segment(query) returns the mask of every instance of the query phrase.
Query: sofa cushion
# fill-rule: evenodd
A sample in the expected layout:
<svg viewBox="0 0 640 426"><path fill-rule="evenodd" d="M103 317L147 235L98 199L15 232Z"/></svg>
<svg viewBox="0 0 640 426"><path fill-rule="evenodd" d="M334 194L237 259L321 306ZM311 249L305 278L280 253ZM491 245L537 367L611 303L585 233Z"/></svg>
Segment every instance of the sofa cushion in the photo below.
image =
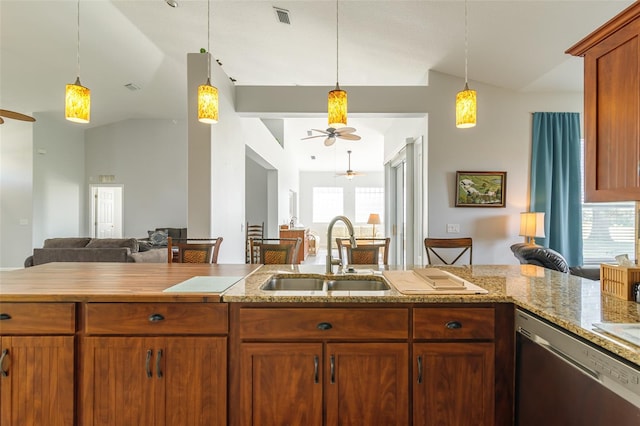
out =
<svg viewBox="0 0 640 426"><path fill-rule="evenodd" d="M68 237L66 238L56 238L46 239L44 242L43 248L81 248L86 246L92 239L88 237Z"/></svg>
<svg viewBox="0 0 640 426"><path fill-rule="evenodd" d="M150 243L154 246L167 246L168 242L167 239L169 235L167 230L157 230L155 231L148 231Z"/></svg>
<svg viewBox="0 0 640 426"><path fill-rule="evenodd" d="M137 239L133 238L129 238L125 239L121 238L93 238L86 246L86 248L120 248L122 247L129 248L132 253L138 252L139 245Z"/></svg>
<svg viewBox="0 0 640 426"><path fill-rule="evenodd" d="M128 247L114 247L112 248L50 248L34 249L33 258L33 265L38 265L53 262L129 262L131 252Z"/></svg>

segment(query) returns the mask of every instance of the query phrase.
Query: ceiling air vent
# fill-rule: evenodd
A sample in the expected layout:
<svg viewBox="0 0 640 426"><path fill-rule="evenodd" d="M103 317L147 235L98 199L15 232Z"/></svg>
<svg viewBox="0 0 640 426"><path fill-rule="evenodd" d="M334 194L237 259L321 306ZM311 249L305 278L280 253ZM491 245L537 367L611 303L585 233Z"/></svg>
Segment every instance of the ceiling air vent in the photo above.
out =
<svg viewBox="0 0 640 426"><path fill-rule="evenodd" d="M277 18L279 22L285 24L290 25L290 21L289 12L288 10L276 7L273 7L274 10L276 14Z"/></svg>

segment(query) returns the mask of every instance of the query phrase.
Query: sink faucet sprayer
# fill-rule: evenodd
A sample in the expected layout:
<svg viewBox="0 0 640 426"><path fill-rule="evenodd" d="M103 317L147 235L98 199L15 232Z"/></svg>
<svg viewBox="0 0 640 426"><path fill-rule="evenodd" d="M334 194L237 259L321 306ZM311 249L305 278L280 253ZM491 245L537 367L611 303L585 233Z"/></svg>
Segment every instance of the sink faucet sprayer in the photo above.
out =
<svg viewBox="0 0 640 426"><path fill-rule="evenodd" d="M332 235L333 227L338 220L344 222L348 229L350 237L351 247L357 247L356 239L355 239L353 226L350 220L345 216L335 216L330 222L328 226L327 235L327 246L326 269L326 274L332 274L332 265L339 265L340 261L332 258Z"/></svg>

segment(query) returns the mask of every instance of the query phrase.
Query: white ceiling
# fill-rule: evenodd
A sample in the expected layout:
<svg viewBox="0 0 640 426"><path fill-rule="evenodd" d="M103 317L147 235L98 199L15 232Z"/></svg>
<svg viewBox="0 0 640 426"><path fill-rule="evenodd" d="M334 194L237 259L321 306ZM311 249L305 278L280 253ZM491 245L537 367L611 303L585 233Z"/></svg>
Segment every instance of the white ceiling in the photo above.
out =
<svg viewBox="0 0 640 426"><path fill-rule="evenodd" d="M162 0L80 0L80 75L82 84L92 89L92 127L130 118L155 118L184 119L186 112L186 54L207 47L207 2L203 0L177 0L180 6L172 9ZM518 91L582 90L582 60L565 54L566 49L633 2L629 0L503 0L494 1L468 0L469 54L469 79ZM332 0L285 1L275 0L217 0L211 2L211 51L237 85L309 85L332 86L336 79L336 2ZM421 85L430 69L464 78L464 2L460 0L422 1L383 0L339 0L339 79L341 85ZM77 21L75 0L0 0L0 108L29 113L63 110L64 86L74 81L77 73L76 54ZM291 26L277 22L274 6L289 10ZM311 127L324 128L324 119L315 122L291 124L305 130ZM370 123L362 119L349 122L362 134ZM123 86L129 82L137 85L142 89L133 93Z"/></svg>

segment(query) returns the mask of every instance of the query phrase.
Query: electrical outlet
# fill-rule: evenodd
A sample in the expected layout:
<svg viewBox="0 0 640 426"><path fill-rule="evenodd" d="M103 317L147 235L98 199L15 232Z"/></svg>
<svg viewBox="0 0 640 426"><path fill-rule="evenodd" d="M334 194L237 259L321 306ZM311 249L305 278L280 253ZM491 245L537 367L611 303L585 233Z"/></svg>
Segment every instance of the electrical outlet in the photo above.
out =
<svg viewBox="0 0 640 426"><path fill-rule="evenodd" d="M447 224L447 233L460 233L460 225L458 224Z"/></svg>

